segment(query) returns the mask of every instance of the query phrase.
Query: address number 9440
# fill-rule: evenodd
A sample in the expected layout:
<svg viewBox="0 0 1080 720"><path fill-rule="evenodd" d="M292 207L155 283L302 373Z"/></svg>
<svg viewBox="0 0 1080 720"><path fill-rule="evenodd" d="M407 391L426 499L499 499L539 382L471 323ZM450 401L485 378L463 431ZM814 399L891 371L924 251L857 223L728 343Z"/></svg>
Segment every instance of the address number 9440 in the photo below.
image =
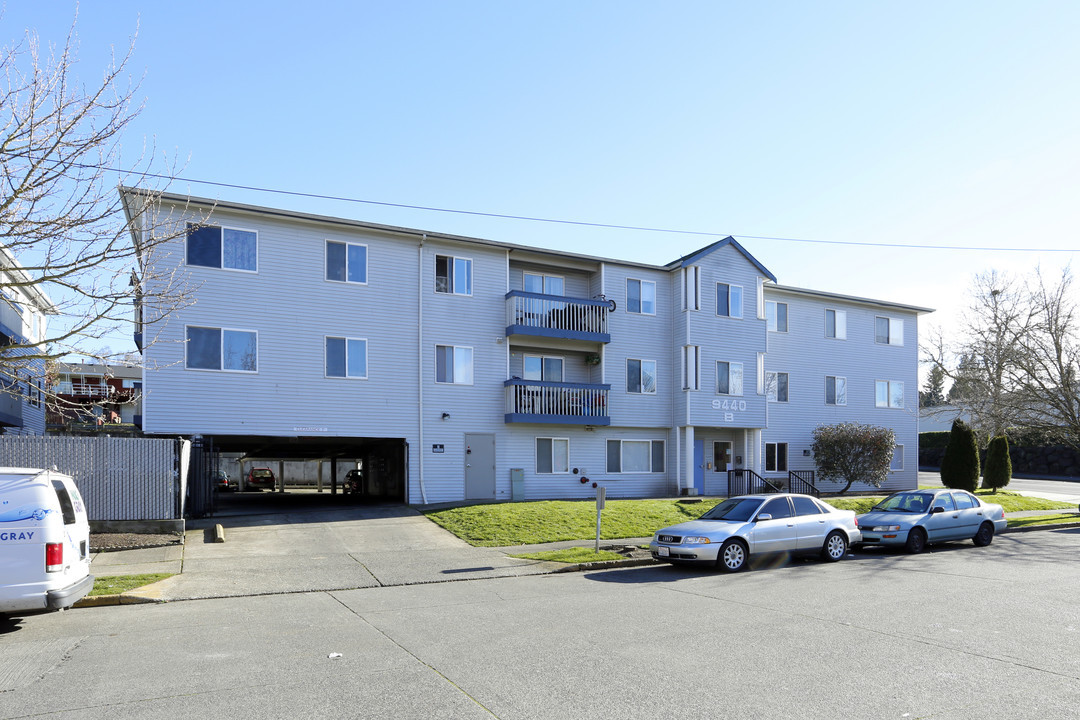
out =
<svg viewBox="0 0 1080 720"><path fill-rule="evenodd" d="M717 410L742 411L746 410L746 400L723 400L717 399L712 401L712 408Z"/></svg>

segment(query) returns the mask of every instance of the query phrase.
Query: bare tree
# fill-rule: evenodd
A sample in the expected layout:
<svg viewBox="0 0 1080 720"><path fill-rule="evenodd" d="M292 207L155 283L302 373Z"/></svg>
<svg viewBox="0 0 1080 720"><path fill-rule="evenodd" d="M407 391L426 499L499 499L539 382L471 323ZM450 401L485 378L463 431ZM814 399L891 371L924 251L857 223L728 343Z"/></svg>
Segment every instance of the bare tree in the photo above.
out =
<svg viewBox="0 0 1080 720"><path fill-rule="evenodd" d="M153 152L145 149L133 164L123 165L120 140L142 108L136 97L139 85L127 77L135 43L133 37L124 55L114 57L98 81L86 84L75 74L78 44L74 22L62 48L43 48L35 33L28 31L22 41L0 49L0 293L7 300L6 317L18 324L25 305L44 307L55 320L13 328L20 336L0 338L0 386L11 393L28 374L43 372L47 361L71 355L90 357L105 364L126 351L111 352L104 343L133 334L133 295L153 277L154 297L146 300L161 311L184 304L187 293L181 277L167 273L157 276L153 267L139 266L139 260L150 248L167 242L183 230L155 215L158 193L151 190L121 198L117 185L137 184L143 187L154 163ZM141 247L132 242L132 227L138 227Z"/></svg>
<svg viewBox="0 0 1080 720"><path fill-rule="evenodd" d="M949 402L968 415L981 440L1002 434L1006 428L1016 424L1023 413L1021 398L1017 398L1015 381L1020 341L1028 332L1032 313L1024 286L1013 277L994 271L975 276L970 291L972 302L963 318L963 330L958 341L950 345L939 332L931 333L929 341L923 348L924 360L943 370L953 383L948 396Z"/></svg>
<svg viewBox="0 0 1080 720"><path fill-rule="evenodd" d="M1047 282L1041 271L1037 271L1027 290L1031 314L1027 330L1019 340L1012 380L1018 395L1024 399L1020 419L1025 427L1037 429L1080 450L1080 330L1078 326L1077 307L1073 298L1071 270L1065 268L1056 282Z"/></svg>
<svg viewBox="0 0 1080 720"><path fill-rule="evenodd" d="M970 290L973 300L959 340L951 345L937 332L923 348L924 360L942 367L953 383L948 396L950 403L967 412L982 444L1012 428L1035 429L1080 449L1080 341L1076 303L1071 299L1072 277L1067 268L1056 282L1047 282L1040 270L1024 282L995 272L977 275Z"/></svg>

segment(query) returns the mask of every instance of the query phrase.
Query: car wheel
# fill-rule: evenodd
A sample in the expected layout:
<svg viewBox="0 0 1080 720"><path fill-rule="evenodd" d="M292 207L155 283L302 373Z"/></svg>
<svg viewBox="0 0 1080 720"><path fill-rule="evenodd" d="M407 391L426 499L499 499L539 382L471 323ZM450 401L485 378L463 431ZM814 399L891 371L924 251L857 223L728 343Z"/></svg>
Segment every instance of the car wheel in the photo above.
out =
<svg viewBox="0 0 1080 720"><path fill-rule="evenodd" d="M844 533L836 529L828 535L825 541L821 552L823 559L829 562L835 562L845 557L848 551L848 540Z"/></svg>
<svg viewBox="0 0 1080 720"><path fill-rule="evenodd" d="M984 522L980 527L978 531L973 538L974 546L982 547L990 545L994 536L994 526L989 522Z"/></svg>
<svg viewBox="0 0 1080 720"><path fill-rule="evenodd" d="M927 537L925 532L922 528L916 527L910 530L905 547L908 553L915 554L921 553L926 547Z"/></svg>
<svg viewBox="0 0 1080 720"><path fill-rule="evenodd" d="M720 568L727 572L736 572L744 568L748 559L748 551L744 543L736 539L728 539L722 544L718 557L717 563Z"/></svg>

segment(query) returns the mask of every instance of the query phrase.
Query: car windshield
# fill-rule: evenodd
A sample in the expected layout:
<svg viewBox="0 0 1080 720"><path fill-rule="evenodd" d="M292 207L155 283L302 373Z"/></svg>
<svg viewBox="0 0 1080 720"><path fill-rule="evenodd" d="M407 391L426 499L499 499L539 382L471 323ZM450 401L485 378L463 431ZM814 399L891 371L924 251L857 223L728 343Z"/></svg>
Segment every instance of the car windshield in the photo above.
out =
<svg viewBox="0 0 1080 720"><path fill-rule="evenodd" d="M875 511L897 512L926 513L931 496L924 493L897 493L888 497L871 509Z"/></svg>
<svg viewBox="0 0 1080 720"><path fill-rule="evenodd" d="M756 498L732 498L722 502L701 516L702 520L748 521L762 504L763 500Z"/></svg>

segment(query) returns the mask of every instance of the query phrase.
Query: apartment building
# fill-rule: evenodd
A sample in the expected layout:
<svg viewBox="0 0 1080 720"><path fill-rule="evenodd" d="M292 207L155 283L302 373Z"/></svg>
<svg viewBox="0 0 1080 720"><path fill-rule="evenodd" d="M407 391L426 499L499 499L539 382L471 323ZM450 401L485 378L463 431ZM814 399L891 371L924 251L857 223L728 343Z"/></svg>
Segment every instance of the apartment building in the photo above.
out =
<svg viewBox="0 0 1080 720"><path fill-rule="evenodd" d="M52 301L26 273L7 249L0 247L0 351L4 355L6 371L0 376L0 433L42 435L45 431L45 362L38 358L32 358L37 352L33 346L45 338L48 316L57 314L58 310Z"/></svg>
<svg viewBox="0 0 1080 720"><path fill-rule="evenodd" d="M419 504L453 501L592 497L601 484L612 498L726 493L729 469L747 470L779 483L814 467L809 452L811 431L819 424L850 420L891 427L899 447L887 488L915 488L917 447L917 319L923 308L784 286L740 244L729 237L663 266L213 200L165 194L159 216L171 218L179 238L141 259L145 267L185 274L196 300L167 318L151 317L144 307L140 335L144 357L143 429L146 434L204 436L219 450L265 459L319 459L363 470L373 496ZM136 243L145 229L132 227Z"/></svg>

